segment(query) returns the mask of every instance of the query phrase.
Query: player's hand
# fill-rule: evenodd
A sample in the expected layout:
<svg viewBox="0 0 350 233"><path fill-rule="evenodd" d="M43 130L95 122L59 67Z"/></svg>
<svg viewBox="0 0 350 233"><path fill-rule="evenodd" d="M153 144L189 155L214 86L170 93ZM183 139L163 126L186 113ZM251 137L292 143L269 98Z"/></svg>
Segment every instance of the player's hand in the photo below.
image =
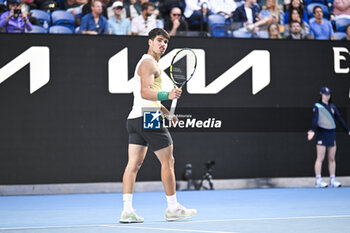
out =
<svg viewBox="0 0 350 233"><path fill-rule="evenodd" d="M171 116L173 117L169 116L171 119L170 120L170 124L171 126L174 125L179 121L176 115Z"/></svg>
<svg viewBox="0 0 350 233"><path fill-rule="evenodd" d="M169 92L168 97L170 100L176 99L180 98L182 91L180 88L175 88L170 91L172 92Z"/></svg>
<svg viewBox="0 0 350 233"><path fill-rule="evenodd" d="M307 133L307 138L310 142L311 141L315 134L315 132L311 130L310 129Z"/></svg>
<svg viewBox="0 0 350 233"><path fill-rule="evenodd" d="M350 130L348 133L349 137L350 135Z"/></svg>

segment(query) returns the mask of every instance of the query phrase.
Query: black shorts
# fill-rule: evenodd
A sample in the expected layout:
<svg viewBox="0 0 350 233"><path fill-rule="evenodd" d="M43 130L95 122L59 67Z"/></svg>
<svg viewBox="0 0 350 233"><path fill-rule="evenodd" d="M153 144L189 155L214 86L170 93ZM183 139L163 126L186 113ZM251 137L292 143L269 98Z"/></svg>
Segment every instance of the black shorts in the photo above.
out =
<svg viewBox="0 0 350 233"><path fill-rule="evenodd" d="M150 146L151 150L156 151L164 148L174 143L173 142L171 136L167 128L163 128L155 130L144 130L143 127L143 117L139 117L137 118L131 119L127 119L127 128L129 135L129 144L135 144L145 146Z"/></svg>
<svg viewBox="0 0 350 233"><path fill-rule="evenodd" d="M317 130L316 137L316 141L317 145L322 145L328 147L334 146L335 144L336 138L336 134L335 129L327 130L328 129L318 128Z"/></svg>

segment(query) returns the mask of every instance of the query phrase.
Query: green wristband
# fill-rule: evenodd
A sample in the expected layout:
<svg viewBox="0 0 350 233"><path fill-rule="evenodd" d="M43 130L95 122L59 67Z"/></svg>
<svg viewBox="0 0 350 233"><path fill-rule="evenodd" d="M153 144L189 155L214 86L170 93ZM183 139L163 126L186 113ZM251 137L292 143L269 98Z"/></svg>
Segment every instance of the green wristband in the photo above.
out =
<svg viewBox="0 0 350 233"><path fill-rule="evenodd" d="M157 99L161 101L166 100L170 99L168 98L169 92L163 91L159 91L157 94Z"/></svg>

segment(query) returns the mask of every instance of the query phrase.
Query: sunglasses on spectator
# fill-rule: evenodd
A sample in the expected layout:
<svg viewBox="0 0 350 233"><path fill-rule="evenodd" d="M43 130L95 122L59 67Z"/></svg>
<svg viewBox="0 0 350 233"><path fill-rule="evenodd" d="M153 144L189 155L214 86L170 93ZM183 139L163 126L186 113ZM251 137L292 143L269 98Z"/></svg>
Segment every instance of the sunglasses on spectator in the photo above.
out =
<svg viewBox="0 0 350 233"><path fill-rule="evenodd" d="M124 8L122 6L118 6L114 8L118 10L120 10Z"/></svg>
<svg viewBox="0 0 350 233"><path fill-rule="evenodd" d="M181 14L171 14L174 16L181 16Z"/></svg>

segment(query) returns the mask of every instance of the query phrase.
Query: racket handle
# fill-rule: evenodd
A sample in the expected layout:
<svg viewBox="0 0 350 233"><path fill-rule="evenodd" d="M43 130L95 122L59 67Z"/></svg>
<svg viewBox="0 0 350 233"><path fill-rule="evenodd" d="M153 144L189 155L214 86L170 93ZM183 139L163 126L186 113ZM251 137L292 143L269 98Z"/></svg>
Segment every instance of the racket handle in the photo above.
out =
<svg viewBox="0 0 350 233"><path fill-rule="evenodd" d="M175 109L177 104L177 100L179 99L173 99L172 102L169 115L168 119L171 120L172 120L172 119L174 115Z"/></svg>

